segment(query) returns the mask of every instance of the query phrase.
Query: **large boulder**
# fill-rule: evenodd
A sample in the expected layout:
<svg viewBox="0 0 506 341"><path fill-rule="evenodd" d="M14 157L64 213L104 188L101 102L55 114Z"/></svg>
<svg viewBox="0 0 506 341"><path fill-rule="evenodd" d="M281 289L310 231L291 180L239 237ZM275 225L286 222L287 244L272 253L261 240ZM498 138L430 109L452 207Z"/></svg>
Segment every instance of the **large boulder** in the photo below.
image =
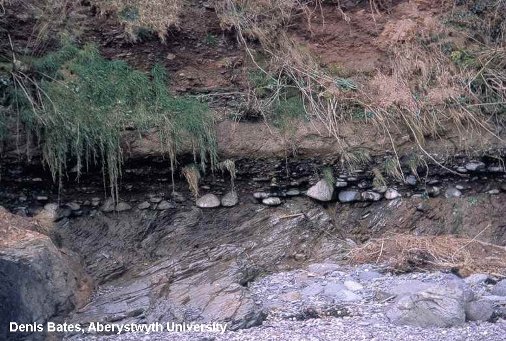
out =
<svg viewBox="0 0 506 341"><path fill-rule="evenodd" d="M331 201L333 197L334 189L326 180L321 180L313 186L308 189L307 194L308 197L324 202Z"/></svg>
<svg viewBox="0 0 506 341"><path fill-rule="evenodd" d="M387 316L391 322L397 325L407 325L419 327L451 327L463 324L466 320L465 307L466 301L464 292L460 289L456 287L434 286L411 295L406 295L398 300L387 313Z"/></svg>
<svg viewBox="0 0 506 341"><path fill-rule="evenodd" d="M61 253L47 236L35 231L39 227L32 223L29 219L13 215L0 207L0 269L0 326L0 340L16 340L26 338L26 333L8 334L8 329L4 328L9 322L26 323L42 323L66 314L84 301L84 294L79 287L83 282L77 263ZM30 335L31 340L44 339L41 333Z"/></svg>

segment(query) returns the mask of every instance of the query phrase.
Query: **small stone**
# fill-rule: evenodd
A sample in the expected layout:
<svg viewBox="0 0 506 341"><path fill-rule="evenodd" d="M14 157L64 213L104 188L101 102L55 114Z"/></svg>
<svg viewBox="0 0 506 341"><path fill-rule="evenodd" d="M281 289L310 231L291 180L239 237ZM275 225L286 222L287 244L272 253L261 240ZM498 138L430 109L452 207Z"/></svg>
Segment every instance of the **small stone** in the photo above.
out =
<svg viewBox="0 0 506 341"><path fill-rule="evenodd" d="M488 166L488 171L491 172L496 173L500 172L504 172L504 168L499 166L490 166L489 168Z"/></svg>
<svg viewBox="0 0 506 341"><path fill-rule="evenodd" d="M269 198L270 195L268 193L262 192L255 192L253 195L253 197L256 199L260 199L258 200L262 199Z"/></svg>
<svg viewBox="0 0 506 341"><path fill-rule="evenodd" d="M431 208L431 207L428 203L424 202L423 202L419 204L418 204L416 208L418 212L419 211L422 212L426 212L430 210Z"/></svg>
<svg viewBox="0 0 506 341"><path fill-rule="evenodd" d="M197 199L196 204L198 207L203 208L215 208L220 206L220 200L216 195L212 194L207 194Z"/></svg>
<svg viewBox="0 0 506 341"><path fill-rule="evenodd" d="M55 203L49 203L44 205L44 210L48 211L49 212L56 213L56 210L57 212L59 205Z"/></svg>
<svg viewBox="0 0 506 341"><path fill-rule="evenodd" d="M339 201L343 203L349 203L361 200L362 198L361 193L357 191L340 191L338 197Z"/></svg>
<svg viewBox="0 0 506 341"><path fill-rule="evenodd" d="M131 209L132 208L128 203L124 202L120 202L116 205L115 210L115 211L120 212L126 211Z"/></svg>
<svg viewBox="0 0 506 341"><path fill-rule="evenodd" d="M430 186L432 187L427 188L427 194L431 197L435 197L439 196L441 191L439 187L435 186Z"/></svg>
<svg viewBox="0 0 506 341"><path fill-rule="evenodd" d="M164 199L160 197L152 197L148 200L152 203L156 203L155 204L159 203Z"/></svg>
<svg viewBox="0 0 506 341"><path fill-rule="evenodd" d="M298 253L294 255L295 260L300 261L304 261L306 259L306 255L301 253Z"/></svg>
<svg viewBox="0 0 506 341"><path fill-rule="evenodd" d="M483 162L477 161L474 161L470 162L465 165L465 169L469 171L477 171L485 168L485 164Z"/></svg>
<svg viewBox="0 0 506 341"><path fill-rule="evenodd" d="M454 187L449 187L445 192L445 197L448 198L457 198L461 196L462 195L461 191Z"/></svg>
<svg viewBox="0 0 506 341"><path fill-rule="evenodd" d="M393 200L398 198L402 196L401 195L397 190L391 188L387 190L385 194L385 198L388 200Z"/></svg>
<svg viewBox="0 0 506 341"><path fill-rule="evenodd" d="M65 205L73 211L77 211L80 210L80 205L78 203L74 202L70 202Z"/></svg>
<svg viewBox="0 0 506 341"><path fill-rule="evenodd" d="M457 170L457 172L462 173L467 173L467 169L464 167L458 167Z"/></svg>
<svg viewBox="0 0 506 341"><path fill-rule="evenodd" d="M168 60L174 60L176 58L175 54L171 53L168 53L166 57Z"/></svg>
<svg viewBox="0 0 506 341"><path fill-rule="evenodd" d="M280 198L274 197L270 197L272 198L266 198L262 200L262 202L264 205L271 206L277 206L281 204L282 203Z"/></svg>
<svg viewBox="0 0 506 341"><path fill-rule="evenodd" d="M460 185L456 185L455 188L459 190L464 190L464 186Z"/></svg>
<svg viewBox="0 0 506 341"><path fill-rule="evenodd" d="M300 191L297 189L289 189L291 190L287 191L286 195L289 196L296 196L300 195Z"/></svg>
<svg viewBox="0 0 506 341"><path fill-rule="evenodd" d="M335 183L335 187L338 188L343 188L348 186L348 183L345 181L336 181Z"/></svg>
<svg viewBox="0 0 506 341"><path fill-rule="evenodd" d="M309 197L320 201L324 201L324 202L332 200L334 189L332 186L330 186L326 180L320 180L319 182L310 188L308 190L306 194Z"/></svg>
<svg viewBox="0 0 506 341"><path fill-rule="evenodd" d="M92 198L91 203L92 206L94 207L98 207L100 205L101 199L97 197L93 197L95 198Z"/></svg>
<svg viewBox="0 0 506 341"><path fill-rule="evenodd" d="M37 201L42 202L47 201L48 199L48 197L46 196L37 196L36 199Z"/></svg>
<svg viewBox="0 0 506 341"><path fill-rule="evenodd" d="M232 207L238 204L239 201L237 193L234 191L230 191L223 196L221 200L221 205L225 207Z"/></svg>
<svg viewBox="0 0 506 341"><path fill-rule="evenodd" d="M414 186L417 184L417 179L414 175L410 175L405 178L405 183L409 185Z"/></svg>
<svg viewBox="0 0 506 341"><path fill-rule="evenodd" d="M378 201L382 198L381 194L371 191L366 191L361 194L361 199L364 201Z"/></svg>
<svg viewBox="0 0 506 341"><path fill-rule="evenodd" d="M493 195L499 194L500 193L499 189L493 189L491 190L490 190L486 193Z"/></svg>
<svg viewBox="0 0 506 341"><path fill-rule="evenodd" d="M364 189L369 187L371 186L367 183L369 182L363 181L362 181L357 185L360 189Z"/></svg>
<svg viewBox="0 0 506 341"><path fill-rule="evenodd" d="M150 207L150 203L147 201L145 201L141 203L137 206L139 210L144 210L149 208Z"/></svg>
<svg viewBox="0 0 506 341"><path fill-rule="evenodd" d="M176 206L172 203L168 201L164 200L162 200L157 206L157 210L165 210L175 208Z"/></svg>
<svg viewBox="0 0 506 341"><path fill-rule="evenodd" d="M114 206L114 200L112 198L108 198L104 203L101 208L102 211L105 212L110 212L114 211L115 207Z"/></svg>
<svg viewBox="0 0 506 341"><path fill-rule="evenodd" d="M171 195L172 199L177 203L181 203L185 201L185 199L183 195L181 193L177 192L172 192Z"/></svg>

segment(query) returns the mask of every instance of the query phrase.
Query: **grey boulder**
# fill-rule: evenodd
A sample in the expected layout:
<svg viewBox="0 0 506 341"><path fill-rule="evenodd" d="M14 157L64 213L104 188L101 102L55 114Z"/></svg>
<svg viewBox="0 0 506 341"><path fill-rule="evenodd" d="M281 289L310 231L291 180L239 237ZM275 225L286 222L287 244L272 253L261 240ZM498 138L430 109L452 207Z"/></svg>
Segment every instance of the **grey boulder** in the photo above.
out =
<svg viewBox="0 0 506 341"><path fill-rule="evenodd" d="M487 299L479 299L479 300L468 302L465 307L466 317L468 321L488 321L492 316L494 311L494 307L493 302Z"/></svg>
<svg viewBox="0 0 506 341"><path fill-rule="evenodd" d="M381 199L382 195L378 193L371 191L366 191L361 194L361 199L364 201L378 201Z"/></svg>
<svg viewBox="0 0 506 341"><path fill-rule="evenodd" d="M307 196L317 200L326 202L327 201L331 201L333 196L334 190L333 186L329 185L327 181L325 180L320 180L318 183L308 189L307 194Z"/></svg>
<svg viewBox="0 0 506 341"><path fill-rule="evenodd" d="M391 309L387 312L387 316L392 323L398 325L407 325L426 328L429 327L452 327L465 323L465 297L463 291L457 288L449 288L441 286L434 286L414 294L405 296L395 303Z"/></svg>
<svg viewBox="0 0 506 341"><path fill-rule="evenodd" d="M223 196L221 200L221 205L225 207L232 207L238 204L238 196L236 192L234 191L230 191Z"/></svg>
<svg viewBox="0 0 506 341"><path fill-rule="evenodd" d="M271 206L277 206L281 204L282 203L280 198L276 197L269 197L271 198L266 198L262 200L262 202L264 205Z"/></svg>
<svg viewBox="0 0 506 341"><path fill-rule="evenodd" d="M349 203L361 200L362 198L360 192L356 191L341 191L338 196L339 201L343 203Z"/></svg>
<svg viewBox="0 0 506 341"><path fill-rule="evenodd" d="M220 200L216 195L212 194L207 194L197 199L196 204L198 207L203 208L215 208L220 206Z"/></svg>

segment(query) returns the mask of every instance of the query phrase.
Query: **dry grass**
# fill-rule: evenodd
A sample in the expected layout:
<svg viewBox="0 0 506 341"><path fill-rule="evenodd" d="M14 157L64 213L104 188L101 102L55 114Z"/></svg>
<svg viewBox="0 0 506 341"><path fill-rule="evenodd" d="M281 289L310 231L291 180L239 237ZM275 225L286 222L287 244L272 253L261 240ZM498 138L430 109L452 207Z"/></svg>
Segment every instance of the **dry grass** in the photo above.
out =
<svg viewBox="0 0 506 341"><path fill-rule="evenodd" d="M191 191L195 198L199 198L199 189L200 173L198 167L195 165L189 165L182 168L182 173L186 180L189 186L190 191Z"/></svg>
<svg viewBox="0 0 506 341"><path fill-rule="evenodd" d="M253 99L256 106L265 117L271 103L275 103L285 88L294 88L300 92L307 117L321 122L327 131L321 133L334 137L338 142L341 153L345 154L349 147L341 137L340 128L345 121L356 120L357 115L366 123L371 123L389 138L395 153L394 132L407 131L425 156L434 163L439 163L429 155L423 147L427 137L439 138L450 128L460 130L462 136L467 136L471 133L486 130L492 133L491 129L476 107L462 105L462 98L470 98L474 105L480 100L471 94L467 81L472 76L469 71L456 67L442 51L441 44L431 42L434 37L447 35L446 29L434 19L428 17L421 26L392 27L390 31L394 36L386 36L384 40L391 43L392 64L389 72L379 71L365 87L354 83L349 79L337 78L324 71L309 52L291 39L285 29L296 16L306 16L310 28L312 14L322 10L321 3L298 0L266 1L251 2L244 0L224 0L218 2L217 11L224 27L234 27L253 62L262 72L272 79L271 85L274 89L268 99ZM269 58L268 63L257 61L255 53L249 47L251 38L257 40ZM389 1L370 1L372 12L388 10L391 5ZM488 78L495 87L494 92L502 85L497 79L503 76L497 73ZM397 40L393 38L402 31ZM404 44L395 44L401 39Z"/></svg>
<svg viewBox="0 0 506 341"><path fill-rule="evenodd" d="M227 159L219 163L219 165L218 165L222 172L228 171L230 175L231 186L231 190L234 191L235 190L235 186L234 181L236 177L236 168L235 163L233 160Z"/></svg>
<svg viewBox="0 0 506 341"><path fill-rule="evenodd" d="M76 2L69 0L40 0L36 1L30 0L2 0L0 3L0 18L6 14L21 13L36 20L31 33L23 43L25 48L29 48L35 52L44 52L48 45L50 39L59 39L60 35L64 29L71 32L78 31L81 29L68 20L68 15L76 6ZM16 32L13 29L11 34Z"/></svg>
<svg viewBox="0 0 506 341"><path fill-rule="evenodd" d="M103 13L115 13L118 17L133 40L137 39L138 29L149 29L157 33L161 40L165 42L166 33L169 28L173 26L178 26L180 22L180 15L184 5L183 0L91 0Z"/></svg>
<svg viewBox="0 0 506 341"><path fill-rule="evenodd" d="M403 234L393 234L386 237L375 239L353 249L349 256L350 262L355 264L374 263L386 264L396 271L401 272L416 270L456 270L463 275L479 272L499 275L506 278L506 247L481 242L475 239L461 238L448 235L442 236L418 236Z"/></svg>

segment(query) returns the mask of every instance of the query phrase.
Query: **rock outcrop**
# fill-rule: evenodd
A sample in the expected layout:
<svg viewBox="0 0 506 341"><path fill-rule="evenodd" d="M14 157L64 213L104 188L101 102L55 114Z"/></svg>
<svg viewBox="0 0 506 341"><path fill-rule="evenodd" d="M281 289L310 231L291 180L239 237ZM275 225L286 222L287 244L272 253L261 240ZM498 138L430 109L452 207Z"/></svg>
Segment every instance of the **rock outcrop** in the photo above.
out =
<svg viewBox="0 0 506 341"><path fill-rule="evenodd" d="M15 340L24 338L27 334L7 334L8 330L4 327L9 325L9 322L26 323L45 323L48 319L53 319L68 313L83 302L87 288L77 263L61 253L47 236L34 231L39 228L28 219L12 215L0 207L0 260L0 326L0 340ZM30 335L31 340L43 339L43 333Z"/></svg>

